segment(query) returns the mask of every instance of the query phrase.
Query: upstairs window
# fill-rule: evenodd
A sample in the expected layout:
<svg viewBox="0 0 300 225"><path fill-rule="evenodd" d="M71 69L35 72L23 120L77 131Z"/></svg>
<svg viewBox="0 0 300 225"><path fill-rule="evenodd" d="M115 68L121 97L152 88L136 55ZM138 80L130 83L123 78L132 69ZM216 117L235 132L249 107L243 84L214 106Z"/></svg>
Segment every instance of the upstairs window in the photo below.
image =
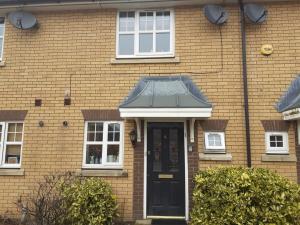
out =
<svg viewBox="0 0 300 225"><path fill-rule="evenodd" d="M23 123L17 122L18 123L10 122L6 123L2 122L0 122L0 167L11 168L21 167L20 166L21 162L21 158L23 139Z"/></svg>
<svg viewBox="0 0 300 225"><path fill-rule="evenodd" d="M4 17L0 17L0 61L2 61L3 57L4 39L5 23L5 21Z"/></svg>
<svg viewBox="0 0 300 225"><path fill-rule="evenodd" d="M109 122L86 122L85 133L84 158L83 168L122 168L123 146L123 123L115 121Z"/></svg>
<svg viewBox="0 0 300 225"><path fill-rule="evenodd" d="M213 153L214 153L218 152L223 153L225 152L225 136L224 132L205 132L205 148L206 152Z"/></svg>
<svg viewBox="0 0 300 225"><path fill-rule="evenodd" d="M167 10L163 10L161 11L123 11L119 12L118 16L117 45L117 58L148 57L169 57L174 56L174 18L173 11Z"/></svg>
<svg viewBox="0 0 300 225"><path fill-rule="evenodd" d="M266 149L267 153L272 154L288 154L288 133L286 132L267 132L265 133L266 145Z"/></svg>

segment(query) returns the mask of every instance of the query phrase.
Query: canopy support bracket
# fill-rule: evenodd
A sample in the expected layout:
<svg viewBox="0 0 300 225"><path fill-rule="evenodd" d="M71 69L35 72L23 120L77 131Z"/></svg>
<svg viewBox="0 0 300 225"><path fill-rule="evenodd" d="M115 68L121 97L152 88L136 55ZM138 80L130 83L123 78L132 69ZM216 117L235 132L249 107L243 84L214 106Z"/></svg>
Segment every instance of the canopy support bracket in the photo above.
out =
<svg viewBox="0 0 300 225"><path fill-rule="evenodd" d="M190 142L193 143L194 143L195 139L194 135L195 133L195 132L194 128L196 119L195 118L191 118L189 122L190 122L189 127L190 125L189 129L190 127Z"/></svg>
<svg viewBox="0 0 300 225"><path fill-rule="evenodd" d="M139 118L135 118L135 120L137 131L137 142L141 142L141 120Z"/></svg>

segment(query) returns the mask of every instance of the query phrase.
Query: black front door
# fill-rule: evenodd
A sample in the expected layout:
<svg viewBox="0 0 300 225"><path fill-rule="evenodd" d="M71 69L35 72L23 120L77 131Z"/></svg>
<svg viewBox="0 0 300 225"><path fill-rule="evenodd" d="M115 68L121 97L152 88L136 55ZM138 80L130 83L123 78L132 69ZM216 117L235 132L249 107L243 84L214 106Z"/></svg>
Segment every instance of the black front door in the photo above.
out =
<svg viewBox="0 0 300 225"><path fill-rule="evenodd" d="M185 177L184 154L184 123L148 123L147 137L147 216L176 216L185 217Z"/></svg>

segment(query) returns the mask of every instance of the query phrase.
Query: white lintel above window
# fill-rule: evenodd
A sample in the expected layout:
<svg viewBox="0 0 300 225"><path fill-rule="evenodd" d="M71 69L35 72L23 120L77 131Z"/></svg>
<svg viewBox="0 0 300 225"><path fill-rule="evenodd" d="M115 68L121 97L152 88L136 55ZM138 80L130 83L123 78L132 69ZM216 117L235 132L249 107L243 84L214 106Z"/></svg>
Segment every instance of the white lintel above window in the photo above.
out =
<svg viewBox="0 0 300 225"><path fill-rule="evenodd" d="M140 10L136 11L118 11L117 21L116 54L117 58L144 58L167 57L174 57L175 35L174 14L174 10Z"/></svg>

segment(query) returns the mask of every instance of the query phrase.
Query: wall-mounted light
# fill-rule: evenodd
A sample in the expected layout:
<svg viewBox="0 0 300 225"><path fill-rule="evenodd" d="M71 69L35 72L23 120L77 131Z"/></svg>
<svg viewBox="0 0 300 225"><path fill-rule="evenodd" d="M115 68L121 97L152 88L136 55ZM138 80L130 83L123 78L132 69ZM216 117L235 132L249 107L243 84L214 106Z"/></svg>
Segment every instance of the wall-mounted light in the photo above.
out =
<svg viewBox="0 0 300 225"><path fill-rule="evenodd" d="M129 133L130 139L130 140L133 146L135 147L137 142L137 133L135 129L134 129Z"/></svg>

